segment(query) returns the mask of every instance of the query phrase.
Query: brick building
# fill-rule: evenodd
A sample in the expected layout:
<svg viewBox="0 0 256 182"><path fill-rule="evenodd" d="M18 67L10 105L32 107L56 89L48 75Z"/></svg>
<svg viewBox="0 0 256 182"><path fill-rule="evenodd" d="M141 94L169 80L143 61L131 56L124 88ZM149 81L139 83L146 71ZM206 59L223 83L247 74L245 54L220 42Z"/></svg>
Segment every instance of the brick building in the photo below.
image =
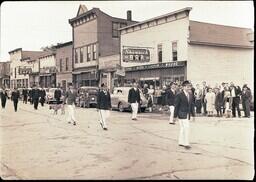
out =
<svg viewBox="0 0 256 182"><path fill-rule="evenodd" d="M10 88L10 62L8 61L6 62L0 62L0 89L1 87Z"/></svg>
<svg viewBox="0 0 256 182"><path fill-rule="evenodd" d="M131 15L128 19L124 19L112 17L103 12L98 8L94 8L88 11L84 5L80 5L76 17L69 20L69 22L72 27L73 47L73 81L76 86L98 86L99 83L104 72L112 72L112 74L107 74L108 77L113 76L113 72L115 68L116 64L119 64L119 59L116 59L116 56L120 56L120 44L119 33L118 28L126 26L134 23L134 21L131 21ZM112 66L107 66L105 71L105 64L99 68L99 64L104 61L104 57L106 57L105 61L110 63L106 64ZM107 79L112 80L112 77ZM108 85L109 87L112 85Z"/></svg>

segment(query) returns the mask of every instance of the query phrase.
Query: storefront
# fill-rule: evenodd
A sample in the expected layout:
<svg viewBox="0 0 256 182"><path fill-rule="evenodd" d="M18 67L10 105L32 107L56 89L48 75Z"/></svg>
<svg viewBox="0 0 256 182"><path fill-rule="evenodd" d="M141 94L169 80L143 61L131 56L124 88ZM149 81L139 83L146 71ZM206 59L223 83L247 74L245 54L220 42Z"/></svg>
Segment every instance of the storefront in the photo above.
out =
<svg viewBox="0 0 256 182"><path fill-rule="evenodd" d="M187 61L175 61L177 62L172 62L153 64L149 65L137 66L129 67L125 68L125 75L124 82L125 84L129 84L134 80L140 81L139 82L140 86L143 86L145 83L149 85L153 85L155 89L157 87L163 88L161 87L164 85L168 85L170 82L175 81L184 81L186 78L186 65Z"/></svg>
<svg viewBox="0 0 256 182"><path fill-rule="evenodd" d="M56 83L56 71L57 71L56 67L49 67L45 68L40 68L40 74L39 81L39 85L45 88L55 88L57 86Z"/></svg>
<svg viewBox="0 0 256 182"><path fill-rule="evenodd" d="M76 88L83 86L98 86L99 81L98 80L99 76L98 75L98 71L97 73L96 67L90 67L92 68L77 69L74 71L73 72L73 82Z"/></svg>

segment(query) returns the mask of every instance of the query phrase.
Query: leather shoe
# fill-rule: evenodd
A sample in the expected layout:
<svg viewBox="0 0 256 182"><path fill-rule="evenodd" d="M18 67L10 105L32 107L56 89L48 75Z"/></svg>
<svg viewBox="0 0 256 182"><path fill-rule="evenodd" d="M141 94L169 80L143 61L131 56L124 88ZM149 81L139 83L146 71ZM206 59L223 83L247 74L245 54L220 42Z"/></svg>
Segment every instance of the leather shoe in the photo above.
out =
<svg viewBox="0 0 256 182"><path fill-rule="evenodd" d="M184 148L188 150L191 149L191 146L184 146Z"/></svg>
<svg viewBox="0 0 256 182"><path fill-rule="evenodd" d="M173 122L169 122L169 124L175 125L175 123Z"/></svg>

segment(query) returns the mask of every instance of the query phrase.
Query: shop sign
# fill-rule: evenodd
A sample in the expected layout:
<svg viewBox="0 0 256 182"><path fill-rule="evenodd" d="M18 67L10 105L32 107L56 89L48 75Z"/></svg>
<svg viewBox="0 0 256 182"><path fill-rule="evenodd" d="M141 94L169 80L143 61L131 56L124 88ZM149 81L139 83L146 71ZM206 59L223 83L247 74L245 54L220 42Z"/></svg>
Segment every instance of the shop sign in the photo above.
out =
<svg viewBox="0 0 256 182"><path fill-rule="evenodd" d="M150 60L150 51L148 49L138 48L127 48L123 49L123 62L149 62Z"/></svg>
<svg viewBox="0 0 256 182"><path fill-rule="evenodd" d="M56 73L57 72L57 68L55 67L43 67L45 68L40 68L40 73Z"/></svg>
<svg viewBox="0 0 256 182"><path fill-rule="evenodd" d="M166 68L176 67L183 66L185 65L186 61L173 61L175 62L160 63L156 64L144 65L140 66L128 67L127 66L126 71L131 71L144 70L151 69Z"/></svg>
<svg viewBox="0 0 256 182"><path fill-rule="evenodd" d="M19 71L18 69L19 75L24 75L33 73L32 72L32 68L28 67L19 67Z"/></svg>

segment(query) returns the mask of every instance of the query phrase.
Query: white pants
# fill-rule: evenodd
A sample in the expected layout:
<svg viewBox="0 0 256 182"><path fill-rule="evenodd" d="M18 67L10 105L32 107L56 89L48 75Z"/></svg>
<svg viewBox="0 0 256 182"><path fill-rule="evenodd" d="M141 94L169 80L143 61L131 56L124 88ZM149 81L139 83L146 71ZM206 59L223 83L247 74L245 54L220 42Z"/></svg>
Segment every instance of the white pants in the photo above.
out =
<svg viewBox="0 0 256 182"><path fill-rule="evenodd" d="M133 119L137 118L138 108L138 103L131 103L132 113L132 119Z"/></svg>
<svg viewBox="0 0 256 182"><path fill-rule="evenodd" d="M68 122L76 121L74 114L75 110L75 105L74 104L72 105L67 105L68 107L68 120L67 118Z"/></svg>
<svg viewBox="0 0 256 182"><path fill-rule="evenodd" d="M107 128L106 120L109 116L110 114L109 110L105 110L101 109L99 110L100 120L101 124L102 122L103 128Z"/></svg>
<svg viewBox="0 0 256 182"><path fill-rule="evenodd" d="M189 120L187 119L179 119L180 128L179 139L179 145L189 146Z"/></svg>
<svg viewBox="0 0 256 182"><path fill-rule="evenodd" d="M174 118L173 120L174 116L174 111L175 107L173 106L169 106L170 114L170 115L169 123L174 123Z"/></svg>

